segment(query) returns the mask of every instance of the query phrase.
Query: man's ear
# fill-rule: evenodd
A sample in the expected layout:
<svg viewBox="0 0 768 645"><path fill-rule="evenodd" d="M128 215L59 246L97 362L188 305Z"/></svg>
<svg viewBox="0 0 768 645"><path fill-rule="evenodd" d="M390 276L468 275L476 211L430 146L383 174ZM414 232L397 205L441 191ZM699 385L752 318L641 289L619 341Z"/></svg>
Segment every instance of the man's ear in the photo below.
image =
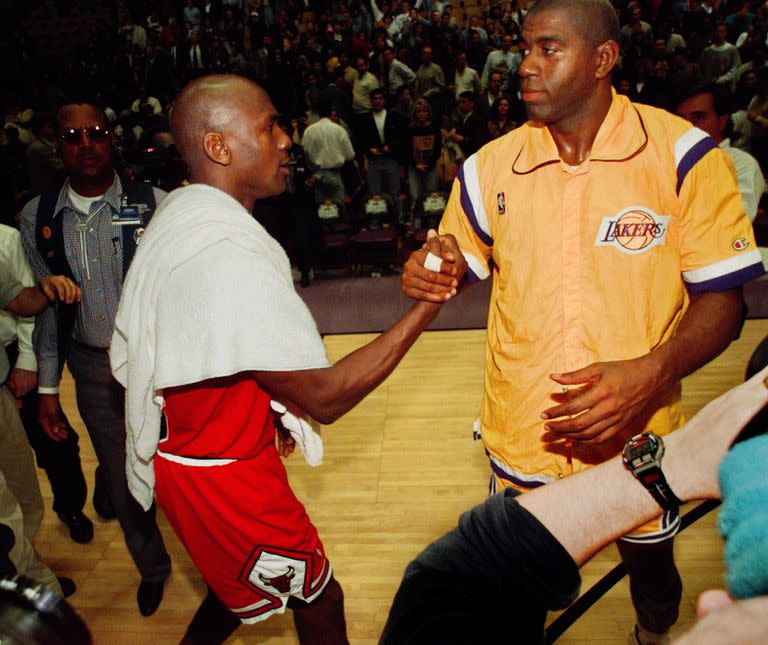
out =
<svg viewBox="0 0 768 645"><path fill-rule="evenodd" d="M203 147L208 158L215 163L225 166L231 164L231 155L224 138L223 134L218 132L209 132L204 136Z"/></svg>
<svg viewBox="0 0 768 645"><path fill-rule="evenodd" d="M597 46L596 53L596 61L597 63L595 73L596 78L601 80L609 76L612 70L615 66L618 60L620 52L618 43L612 40L609 40Z"/></svg>

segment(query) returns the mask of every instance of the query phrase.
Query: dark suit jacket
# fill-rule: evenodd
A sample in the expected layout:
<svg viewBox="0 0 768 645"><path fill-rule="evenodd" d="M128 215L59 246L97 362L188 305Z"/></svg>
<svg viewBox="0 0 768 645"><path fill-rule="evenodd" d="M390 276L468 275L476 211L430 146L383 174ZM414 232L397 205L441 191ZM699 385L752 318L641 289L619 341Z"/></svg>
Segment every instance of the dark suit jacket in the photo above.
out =
<svg viewBox="0 0 768 645"><path fill-rule="evenodd" d="M381 148L385 145L388 145L390 149L390 156L398 161L402 160L403 152L403 146L407 125L400 115L387 109L384 124L384 141L382 141L374 120L373 113L366 114L361 135L361 142L363 146L366 157L371 157L370 148Z"/></svg>

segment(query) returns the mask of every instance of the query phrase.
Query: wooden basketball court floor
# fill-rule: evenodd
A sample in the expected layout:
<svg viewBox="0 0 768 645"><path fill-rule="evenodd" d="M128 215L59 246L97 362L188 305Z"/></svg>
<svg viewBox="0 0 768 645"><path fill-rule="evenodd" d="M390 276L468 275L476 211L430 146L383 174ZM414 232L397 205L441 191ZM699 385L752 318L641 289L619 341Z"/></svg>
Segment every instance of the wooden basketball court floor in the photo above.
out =
<svg viewBox="0 0 768 645"><path fill-rule="evenodd" d="M347 416L324 430L325 460L320 468L309 468L298 453L287 461L291 482L317 526L345 594L349 636L352 645L376 644L405 565L428 543L453 527L460 513L485 498L489 470L480 444L471 440L471 427L479 406L482 382L484 330L431 332L425 333L392 376ZM39 473L48 509L35 545L56 573L73 577L79 589L70 600L90 626L97 645L177 644L205 591L205 585L163 516L159 520L175 567L158 612L150 618L140 617L134 596L140 579L125 549L118 523L98 520L89 499L85 512L95 521L95 540L89 545L74 544L50 508L50 492L43 472ZM702 590L723 586L722 545L711 513L680 536L675 544L684 585L684 596L676 634L694 622L695 599ZM723 355L684 382L684 407L689 416L709 400L742 381L745 364L754 347L768 332L768 320L749 320L741 336ZM588 643L623 644L633 616L626 579L619 584L557 642L565 644ZM297 643L289 612L257 625L240 627L230 643L284 645ZM81 434L82 457L90 489L96 461L75 406L71 378L67 375L61 392L66 413ZM609 546L582 569L584 590L619 561L614 546ZM336 360L374 337L366 335L325 337L330 358Z"/></svg>

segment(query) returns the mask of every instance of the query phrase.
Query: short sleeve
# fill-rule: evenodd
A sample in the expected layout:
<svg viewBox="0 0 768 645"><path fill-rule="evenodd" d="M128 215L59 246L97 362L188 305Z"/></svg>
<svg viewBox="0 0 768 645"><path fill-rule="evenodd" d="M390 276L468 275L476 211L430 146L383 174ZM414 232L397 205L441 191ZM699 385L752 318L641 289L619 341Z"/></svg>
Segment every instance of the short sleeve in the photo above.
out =
<svg viewBox="0 0 768 645"><path fill-rule="evenodd" d="M449 233L455 236L469 266L467 277L470 282L486 279L490 274L488 261L491 255L493 241L489 219L483 202L477 168L477 155L472 155L464 162L455 179L447 207L440 224L439 230L440 234Z"/></svg>
<svg viewBox="0 0 768 645"><path fill-rule="evenodd" d="M738 287L764 274L761 257L756 244L751 224L744 210L731 159L702 132L694 128L682 136L676 146L678 188L681 205L680 245L682 274L690 293L721 291Z"/></svg>

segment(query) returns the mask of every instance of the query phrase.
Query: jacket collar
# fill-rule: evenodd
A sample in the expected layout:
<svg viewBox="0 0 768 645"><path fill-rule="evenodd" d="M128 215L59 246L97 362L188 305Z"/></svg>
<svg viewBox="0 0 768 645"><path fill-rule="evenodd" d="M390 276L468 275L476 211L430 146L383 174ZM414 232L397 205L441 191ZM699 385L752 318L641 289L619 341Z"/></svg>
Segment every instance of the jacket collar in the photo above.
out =
<svg viewBox="0 0 768 645"><path fill-rule="evenodd" d="M590 156L591 162L621 162L633 157L645 148L648 138L644 123L638 111L626 97L617 94L612 89L612 102L608 112L597 133ZM540 123L530 121L523 126L526 130L523 146L512 164L513 174L529 174L542 167L560 162L558 149L548 128Z"/></svg>

